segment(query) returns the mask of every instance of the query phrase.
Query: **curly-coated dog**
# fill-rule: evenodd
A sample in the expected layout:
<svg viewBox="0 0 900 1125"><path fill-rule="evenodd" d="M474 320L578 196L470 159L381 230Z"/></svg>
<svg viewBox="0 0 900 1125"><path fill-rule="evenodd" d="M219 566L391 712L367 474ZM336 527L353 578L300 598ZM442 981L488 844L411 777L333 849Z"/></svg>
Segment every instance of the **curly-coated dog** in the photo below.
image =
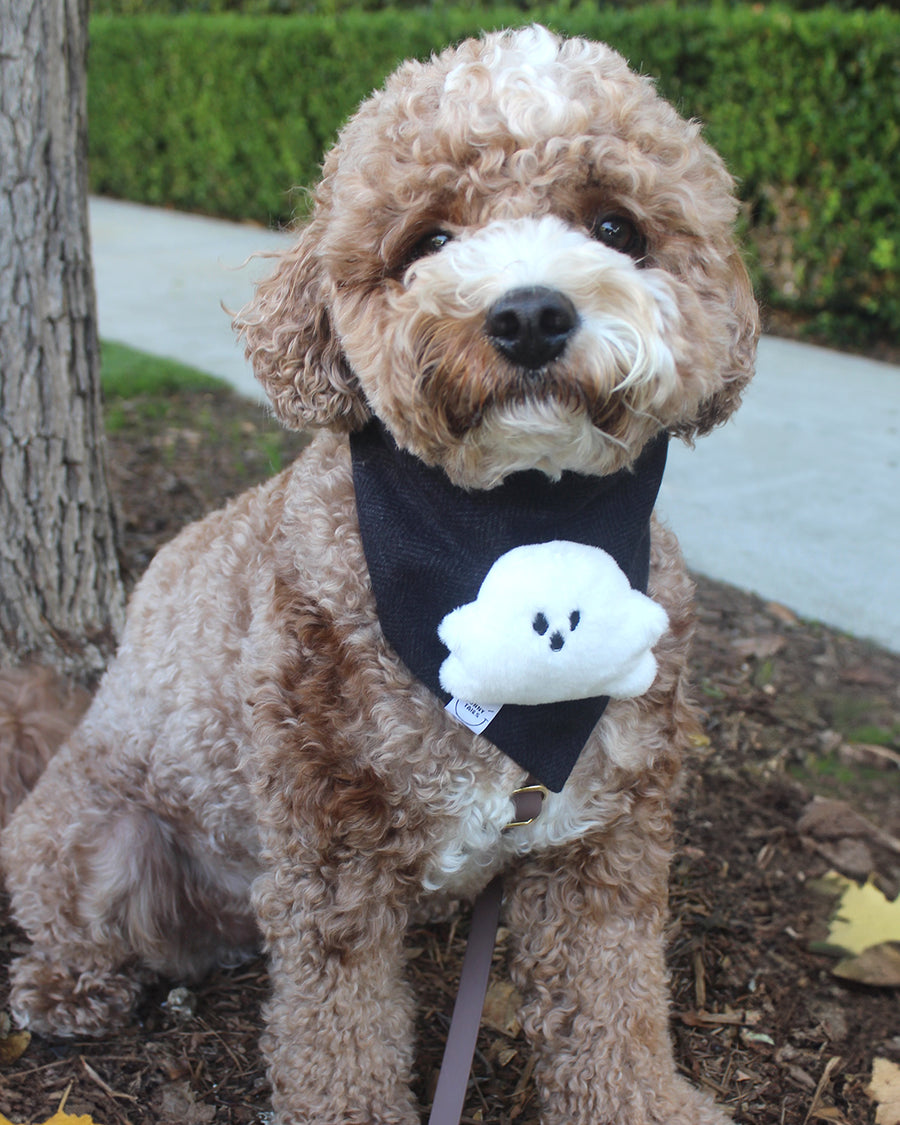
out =
<svg viewBox="0 0 900 1125"><path fill-rule="evenodd" d="M273 981L264 1042L278 1123L411 1123L419 1117L408 1083L413 1062L413 1001L404 978L404 930L411 915L474 893L504 869L512 960L546 1125L723 1125L725 1115L677 1074L668 1033L664 941L673 786L696 719L684 683L693 594L674 539L651 515L669 434L691 440L731 414L752 371L757 334L756 306L733 237L733 181L702 137L609 47L532 28L468 41L426 63L406 62L348 123L326 160L310 217L237 322L258 375L286 426L321 430L293 468L187 529L159 553L133 596L122 644L87 714L6 829L2 852L16 917L33 944L11 969L15 1016L40 1033L83 1036L125 1021L148 973L188 979L265 941ZM511 829L513 792L534 775L549 791L534 823ZM568 652L574 678L608 658L609 668L582 684L549 673ZM466 647L470 625L503 631L504 644Z"/></svg>

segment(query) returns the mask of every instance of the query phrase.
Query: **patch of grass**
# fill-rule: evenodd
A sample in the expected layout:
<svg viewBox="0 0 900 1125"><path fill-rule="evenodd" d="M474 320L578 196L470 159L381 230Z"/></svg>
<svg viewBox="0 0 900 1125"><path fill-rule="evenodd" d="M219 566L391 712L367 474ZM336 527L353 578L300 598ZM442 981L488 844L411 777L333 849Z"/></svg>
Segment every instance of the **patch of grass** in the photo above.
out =
<svg viewBox="0 0 900 1125"><path fill-rule="evenodd" d="M900 746L900 725L892 721L889 708L881 698L862 698L837 695L830 700L830 725L849 742L871 743L886 746Z"/></svg>
<svg viewBox="0 0 900 1125"><path fill-rule="evenodd" d="M209 438L216 438L208 412L197 405L209 397L231 396L235 393L226 382L178 361L145 353L118 342L102 341L101 346L101 386L103 394L106 433L118 435L149 433L160 433L164 427L185 427L209 430Z"/></svg>
<svg viewBox="0 0 900 1125"><path fill-rule="evenodd" d="M168 470L168 477L160 483L162 487L182 486L194 496L206 498L200 508L190 510L189 518L196 518L249 486L267 478L291 463L306 443L309 436L284 429L259 403L243 398L229 384L176 361L149 355L118 343L102 343L102 375L106 434L120 449L120 456L138 477L150 477L158 466Z"/></svg>
<svg viewBox="0 0 900 1125"><path fill-rule="evenodd" d="M279 473L284 467L284 457L282 447L283 443L278 436L263 433L257 441L262 453L266 456L269 470L273 475Z"/></svg>
<svg viewBox="0 0 900 1125"><path fill-rule="evenodd" d="M800 779L826 782L831 781L850 789L884 781L884 771L876 768L842 761L833 754L822 755L807 754L802 765L796 764L788 769L791 774Z"/></svg>
<svg viewBox="0 0 900 1125"><path fill-rule="evenodd" d="M225 384L221 380L177 361L146 354L121 343L104 340L101 345L101 386L107 405L115 400L130 399L140 396L164 396L176 393L221 389Z"/></svg>
<svg viewBox="0 0 900 1125"><path fill-rule="evenodd" d="M715 700L720 701L726 699L726 693L708 678L703 678L700 683L700 689L703 694L708 697Z"/></svg>
<svg viewBox="0 0 900 1125"><path fill-rule="evenodd" d="M823 797L853 801L859 799L865 801L873 794L883 793L887 775L883 769L845 761L835 754L821 754L808 753L799 761L787 764L786 773L812 792Z"/></svg>
<svg viewBox="0 0 900 1125"><path fill-rule="evenodd" d="M883 726L872 723L868 723L855 728L847 732L848 742L861 743L882 746L890 748L900 748L900 725Z"/></svg>

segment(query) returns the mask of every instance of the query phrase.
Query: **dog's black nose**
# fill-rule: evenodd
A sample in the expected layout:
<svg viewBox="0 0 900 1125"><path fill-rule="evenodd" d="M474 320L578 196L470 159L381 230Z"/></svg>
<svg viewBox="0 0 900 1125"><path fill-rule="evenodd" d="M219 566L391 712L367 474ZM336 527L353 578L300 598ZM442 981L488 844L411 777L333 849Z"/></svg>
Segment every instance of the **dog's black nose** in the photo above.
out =
<svg viewBox="0 0 900 1125"><path fill-rule="evenodd" d="M533 370L541 368L559 356L578 325L578 315L572 301L561 292L544 287L530 287L512 290L496 301L486 314L485 331L494 347L503 355L518 365Z"/></svg>

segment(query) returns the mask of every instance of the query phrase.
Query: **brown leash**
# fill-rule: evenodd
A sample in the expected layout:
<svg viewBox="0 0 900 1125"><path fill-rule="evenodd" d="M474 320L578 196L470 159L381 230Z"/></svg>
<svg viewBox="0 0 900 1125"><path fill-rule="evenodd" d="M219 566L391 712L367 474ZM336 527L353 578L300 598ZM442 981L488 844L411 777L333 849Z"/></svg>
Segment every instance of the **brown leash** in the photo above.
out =
<svg viewBox="0 0 900 1125"><path fill-rule="evenodd" d="M499 920L503 891L502 876L498 875L484 888L475 901L470 930L455 1003L429 1120L429 1125L459 1125L463 1107L482 1014ZM527 784L512 794L516 817L504 830L527 826L540 814L547 789L530 778Z"/></svg>

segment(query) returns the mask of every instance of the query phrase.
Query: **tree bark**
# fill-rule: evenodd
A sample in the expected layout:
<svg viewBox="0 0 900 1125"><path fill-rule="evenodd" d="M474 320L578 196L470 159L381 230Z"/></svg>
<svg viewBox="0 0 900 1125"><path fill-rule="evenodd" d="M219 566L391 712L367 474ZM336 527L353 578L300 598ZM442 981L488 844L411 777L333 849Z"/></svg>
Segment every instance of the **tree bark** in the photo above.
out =
<svg viewBox="0 0 900 1125"><path fill-rule="evenodd" d="M99 381L99 352L87 212L86 64L87 0L5 0L0 29L0 459L0 663L15 664L32 659L89 682L103 669L124 619L124 598L116 555L116 524L107 487Z"/></svg>

